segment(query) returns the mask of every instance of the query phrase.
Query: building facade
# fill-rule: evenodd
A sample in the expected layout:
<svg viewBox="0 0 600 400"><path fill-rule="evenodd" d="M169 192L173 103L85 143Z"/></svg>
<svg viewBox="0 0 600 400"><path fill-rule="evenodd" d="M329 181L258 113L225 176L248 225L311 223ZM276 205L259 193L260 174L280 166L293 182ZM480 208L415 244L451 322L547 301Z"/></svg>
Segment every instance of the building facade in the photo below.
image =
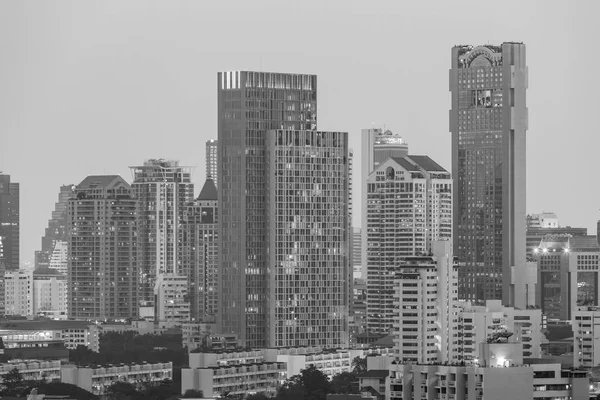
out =
<svg viewBox="0 0 600 400"><path fill-rule="evenodd" d="M212 178L207 179L197 199L186 206L182 228L183 232L183 275L189 278L190 316L194 321L215 322L217 313L218 303L218 210L217 191Z"/></svg>
<svg viewBox="0 0 600 400"><path fill-rule="evenodd" d="M212 179L216 183L218 180L218 141L215 139L211 139L206 142L206 152L205 156L206 168L206 179Z"/></svg>
<svg viewBox="0 0 600 400"><path fill-rule="evenodd" d="M573 366L576 368L580 367L587 368L596 367L600 362L600 307L593 307L585 306L583 307L576 307L573 311L572 323L573 337Z"/></svg>
<svg viewBox="0 0 600 400"><path fill-rule="evenodd" d="M10 175L4 174L0 174L0 239L2 242L2 255L0 255L0 268L4 267L7 270L19 269L20 265L19 251L20 235L19 209L20 189L19 183L11 181ZM3 275L4 271L0 271Z"/></svg>
<svg viewBox="0 0 600 400"><path fill-rule="evenodd" d="M24 320L5 321L0 324L0 334L6 350L15 349L50 348L56 345L60 345L67 349L74 350L79 346L84 346L95 352L99 352L99 328L96 324L85 321L67 321L45 320L32 321Z"/></svg>
<svg viewBox="0 0 600 400"><path fill-rule="evenodd" d="M190 320L190 305L188 292L189 288L189 282L187 276L164 273L162 273L157 276L155 287L155 320L160 323L164 323L168 326L172 326L179 325Z"/></svg>
<svg viewBox="0 0 600 400"><path fill-rule="evenodd" d="M267 284L268 290L269 328L266 342L269 347L310 346L318 345L333 348L348 346L348 325L350 293L350 249L352 242L349 220L349 154L347 133L336 132L276 130L267 132L267 150L266 191L268 263L271 270ZM249 268L248 273L258 272Z"/></svg>
<svg viewBox="0 0 600 400"><path fill-rule="evenodd" d="M144 162L143 165L130 167L134 178L132 184L133 196L138 200L137 219L137 260L139 268L138 274L140 281L140 301L154 301L154 290L157 278L159 274L181 275L181 222L186 204L192 202L194 187L191 181L191 168L179 165L178 161L159 159L151 159Z"/></svg>
<svg viewBox="0 0 600 400"><path fill-rule="evenodd" d="M73 196L75 185L64 185L60 187L58 199L53 210L44 234L41 240L41 250L35 252L35 267L40 268L49 267L53 260L56 268L57 261L63 261L57 258L66 253L67 237L67 220L68 216L67 209L68 199ZM60 265L64 265L65 271L60 271L66 274L66 257L64 260L65 264Z"/></svg>
<svg viewBox="0 0 600 400"><path fill-rule="evenodd" d="M392 330L394 309L394 278L405 258L429 255L433 240L452 240L452 180L449 173L427 156L406 156L402 158L389 158L373 170L366 182L367 186L366 216L367 220L366 231L367 308L368 328L373 333L388 333Z"/></svg>
<svg viewBox="0 0 600 400"><path fill-rule="evenodd" d="M12 270L5 273L5 315L12 315L29 316L33 315L32 289L33 283L33 271L29 270Z"/></svg>
<svg viewBox="0 0 600 400"><path fill-rule="evenodd" d="M533 251L539 248L541 242L547 235L559 236L563 235L574 236L587 236L587 228L569 227L529 227L528 225L526 235L526 256L528 261L535 261L537 254Z"/></svg>
<svg viewBox="0 0 600 400"><path fill-rule="evenodd" d="M451 335L456 331L457 322L456 318L458 267L452 254L452 246L450 241L434 241L431 250L432 256L405 257L397 264L394 276L387 279L394 281L393 311L389 311L392 316L394 341L397 358L402 362L428 363L448 361L453 358L456 348Z"/></svg>
<svg viewBox="0 0 600 400"><path fill-rule="evenodd" d="M455 180L454 195L454 253L464 264L460 271L459 282L459 298L481 304L488 299L502 299L505 305L526 308L525 291L519 273L525 266L525 226L526 132L528 128L528 111L526 105L526 91L528 84L528 74L525 45L521 43L504 43L500 46L455 46L452 50L450 77L450 87L452 102L450 113L450 131L452 135L452 175Z"/></svg>
<svg viewBox="0 0 600 400"><path fill-rule="evenodd" d="M52 268L37 268L33 273L32 293L33 315L39 316L43 316L54 319L67 319L68 315L68 298L67 275L63 274Z"/></svg>
<svg viewBox="0 0 600 400"><path fill-rule="evenodd" d="M138 275L136 259L136 210L137 204L130 185L119 176L88 176L76 188L73 195L68 202L68 281L69 294L68 313L70 318L87 320L100 319L122 319L137 316L138 294Z"/></svg>
<svg viewBox="0 0 600 400"><path fill-rule="evenodd" d="M267 131L273 129L298 130L316 130L317 114L317 79L315 75L288 74L244 71L220 72L217 78L218 108L218 171L219 225L220 306L218 322L222 333L237 333L243 343L252 348L264 347L270 338L268 285L269 277L267 259L267 212L266 171Z"/></svg>

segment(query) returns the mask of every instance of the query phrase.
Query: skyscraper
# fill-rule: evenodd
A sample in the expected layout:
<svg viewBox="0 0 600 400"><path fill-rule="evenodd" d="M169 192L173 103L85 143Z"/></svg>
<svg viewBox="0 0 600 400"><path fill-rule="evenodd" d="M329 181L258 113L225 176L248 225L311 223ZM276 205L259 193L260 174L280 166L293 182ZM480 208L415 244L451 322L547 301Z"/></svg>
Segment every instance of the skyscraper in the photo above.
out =
<svg viewBox="0 0 600 400"><path fill-rule="evenodd" d="M218 323L222 333L236 333L246 346L256 348L264 347L271 340L268 335L271 329L269 318L270 301L268 287L270 271L268 263L267 242L267 184L266 131L273 129L296 130L316 130L317 113L317 80L315 75L288 74L244 71L219 72L217 81L218 103L218 171L219 223L220 302Z"/></svg>
<svg viewBox="0 0 600 400"><path fill-rule="evenodd" d="M450 131L452 135L452 174L455 181L454 190L454 253L464 265L459 271L459 298L480 304L489 299L502 299L504 306L527 307L524 281L519 277L520 269L525 268L525 179L526 131L528 127L528 111L526 105L526 91L528 84L528 74L525 45L521 43L504 43L500 46L485 45L475 47L462 45L453 47L450 75L450 88L452 100L450 115Z"/></svg>
<svg viewBox="0 0 600 400"><path fill-rule="evenodd" d="M193 193L194 187L191 181L191 167L180 166L178 161L159 159L146 160L143 165L130 167L132 171L134 179L132 186L133 193L138 202L137 225L137 250L140 284L140 301L152 301L154 297L155 284L159 274L181 274L181 233L180 224L183 219L185 205L193 201Z"/></svg>
<svg viewBox="0 0 600 400"><path fill-rule="evenodd" d="M70 318L87 320L110 318L118 319L136 317L138 312L138 291L136 261L136 201L133 196L131 186L119 176L88 176L76 188L73 195L68 202L68 252L69 256L68 281L69 294L68 303L68 313Z"/></svg>
<svg viewBox="0 0 600 400"><path fill-rule="evenodd" d="M266 171L268 268L270 269L267 279L269 316L268 347L321 346L328 348L346 347L348 343L348 322L350 294L350 276L352 232L349 228L349 177L350 171L348 141L348 133L307 130L272 130L267 133ZM257 269L248 267L248 274L256 273Z"/></svg>
<svg viewBox="0 0 600 400"><path fill-rule="evenodd" d="M60 187L59 195L47 227L41 241L41 250L35 252L35 264L36 268L42 268L49 267L54 252L58 242L62 243L58 245L60 250L64 242L66 245L67 229L67 209L68 199L73 196L74 185L64 185Z"/></svg>
<svg viewBox="0 0 600 400"><path fill-rule="evenodd" d="M14 269L19 269L20 263L19 253L20 249L19 243L20 239L19 206L19 183L11 182L10 175L0 174L0 238L2 241L3 255L0 259L0 268L3 275L4 271L2 268L7 270Z"/></svg>
<svg viewBox="0 0 600 400"><path fill-rule="evenodd" d="M218 141L214 139L206 141L206 152L205 156L206 168L206 179L211 178L213 182L217 182L218 178L218 162L217 164L218 156Z"/></svg>
<svg viewBox="0 0 600 400"><path fill-rule="evenodd" d="M366 206L367 232L367 259L366 263L367 277L367 320L368 328L371 332L388 334L393 327L395 311L394 300L394 279L400 271L399 265L405 262L406 257L427 256L431 253L433 240L451 241L452 235L452 180L448 172L427 156L390 157L374 169L366 182L367 196Z"/></svg>
<svg viewBox="0 0 600 400"><path fill-rule="evenodd" d="M362 129L361 134L361 183L362 187L361 194L361 198L363 210L367 208L367 181L372 171L378 166L389 158L394 157L400 158L408 155L408 145L400 135L392 133L390 130L383 130L379 128L374 128L370 129ZM367 259L367 222L366 212L362 212L361 231L361 242L362 249L361 253L363 269L366 271Z"/></svg>
<svg viewBox="0 0 600 400"><path fill-rule="evenodd" d="M198 198L186 206L183 225L184 234L183 275L188 277L190 289L189 288L191 318L197 321L214 322L217 314L218 300L218 210L217 191L212 178L207 178Z"/></svg>

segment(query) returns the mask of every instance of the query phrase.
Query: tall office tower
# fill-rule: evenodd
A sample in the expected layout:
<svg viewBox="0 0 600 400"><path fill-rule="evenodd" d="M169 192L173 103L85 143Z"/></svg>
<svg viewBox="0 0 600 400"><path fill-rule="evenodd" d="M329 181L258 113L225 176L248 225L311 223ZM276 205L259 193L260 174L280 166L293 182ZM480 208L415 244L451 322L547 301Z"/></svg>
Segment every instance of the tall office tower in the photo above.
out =
<svg viewBox="0 0 600 400"><path fill-rule="evenodd" d="M393 157L384 162L374 169L365 183L367 191L366 211L367 225L367 258L366 262L368 327L371 332L382 333L389 333L393 326L394 306L393 296L394 290L394 278L399 271L398 265L407 257L426 256L430 253L433 240L452 240L452 180L450 174L427 156L406 156L401 158Z"/></svg>
<svg viewBox="0 0 600 400"><path fill-rule="evenodd" d="M35 252L35 268L44 268L50 266L51 259L58 242L66 243L67 233L67 209L68 199L73 196L74 189L74 185L64 185L60 187L59 195L47 227L41 241L41 250ZM57 245L60 247L63 245Z"/></svg>
<svg viewBox="0 0 600 400"><path fill-rule="evenodd" d="M524 282L520 277L520 270L525 267L526 131L528 127L528 111L526 105L526 92L528 81L525 45L517 43L504 43L500 46L485 45L476 47L460 45L452 48L452 68L450 72L450 87L452 102L450 114L450 131L452 135L452 175L455 180L454 201L454 253L465 266L460 269L459 284L459 298L480 304L489 299L502 299L504 305L526 309Z"/></svg>
<svg viewBox="0 0 600 400"><path fill-rule="evenodd" d="M18 269L5 272L5 315L10 315L29 316L33 315L33 306L31 292L32 294L33 271L29 270L23 270Z"/></svg>
<svg viewBox="0 0 600 400"><path fill-rule="evenodd" d="M546 235L560 235L583 236L587 236L587 228L568 227L561 227L555 213L542 213L540 214L531 214L527 215L526 220L527 229L526 232L526 257L528 261L536 261L535 258L534 249L539 248L540 242Z"/></svg>
<svg viewBox="0 0 600 400"><path fill-rule="evenodd" d="M541 241L538 248L534 249L534 255L537 260L538 285L536 289L537 303L548 318L564 320L570 320L574 309L579 306L599 306L600 292L599 278L600 268L600 247L595 236L574 236L562 234L563 235L547 235Z"/></svg>
<svg viewBox="0 0 600 400"><path fill-rule="evenodd" d="M218 218L218 211L217 190L213 179L208 177L196 200L186 206L182 227L184 236L183 243L184 247L183 256L183 275L188 277L189 287L191 318L196 321L209 322L215 322L217 313L218 301L218 228L217 224Z"/></svg>
<svg viewBox="0 0 600 400"><path fill-rule="evenodd" d="M3 257L0 261L0 269L3 277L5 272L2 268L8 270L18 270L20 265L19 260L20 223L19 222L19 183L11 182L10 175L0 174L0 236L3 246Z"/></svg>
<svg viewBox="0 0 600 400"><path fill-rule="evenodd" d="M266 171L267 244L269 250L267 257L270 274L267 282L269 314L267 347L322 346L328 348L347 347L349 302L351 298L349 277L351 234L349 228L349 165L348 134L340 132L325 132L310 130L277 130L267 132ZM249 267L249 274L255 272Z"/></svg>
<svg viewBox="0 0 600 400"><path fill-rule="evenodd" d="M301 130L316 130L317 92L317 79L315 75L308 75L239 71L218 73L218 168L219 228L220 302L218 324L222 333L237 333L242 343L251 348L265 347L270 341L269 309L268 284L271 275L267 261L267 212L266 205L268 194L266 190L266 131L272 129Z"/></svg>
<svg viewBox="0 0 600 400"><path fill-rule="evenodd" d="M137 203L133 195L131 187L121 176L88 176L76 188L73 195L68 202L68 281L69 295L68 312L70 318L86 320L112 318L116 319L136 317L138 310L138 274L136 262L136 211Z"/></svg>
<svg viewBox="0 0 600 400"><path fill-rule="evenodd" d="M452 254L452 245L450 241L436 241L432 242L430 254L404 258L397 262L397 272L395 279L389 278L393 283L394 300L393 331L396 355L403 362L421 363L444 362L454 358L453 334L456 332L457 320L455 315L457 302L458 266Z"/></svg>
<svg viewBox="0 0 600 400"><path fill-rule="evenodd" d="M206 153L205 157L206 167L206 179L210 178L216 183L218 179L218 141L214 139L206 141Z"/></svg>
<svg viewBox="0 0 600 400"><path fill-rule="evenodd" d="M367 207L367 180L374 169L389 158L394 157L400 158L408 155L408 145L399 134L394 134L389 130L384 130L377 128L370 129L362 129L361 134L361 149L362 153L361 158L361 185L362 187L361 194L362 207L365 211ZM366 279L367 251L367 221L366 212L362 212L361 217L361 233L362 261L363 269Z"/></svg>
<svg viewBox="0 0 600 400"><path fill-rule="evenodd" d="M154 301L155 284L159 274L181 274L181 267L179 258L181 250L180 246L181 240L180 224L183 219L185 205L193 201L194 186L191 182L191 167L180 166L178 161L159 159L146 160L143 165L130 167L134 178L132 185L133 194L138 202L137 231L137 251L140 285L140 301Z"/></svg>

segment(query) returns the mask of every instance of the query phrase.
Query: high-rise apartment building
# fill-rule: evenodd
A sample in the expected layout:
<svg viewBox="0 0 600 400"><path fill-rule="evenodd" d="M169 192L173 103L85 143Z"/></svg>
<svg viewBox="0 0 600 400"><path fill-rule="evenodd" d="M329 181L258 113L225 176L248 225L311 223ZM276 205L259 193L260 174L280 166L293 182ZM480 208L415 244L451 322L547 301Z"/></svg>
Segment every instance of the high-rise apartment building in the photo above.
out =
<svg viewBox="0 0 600 400"><path fill-rule="evenodd" d="M218 141L214 139L206 141L206 152L205 156L206 168L206 179L212 179L216 183L218 179Z"/></svg>
<svg viewBox="0 0 600 400"><path fill-rule="evenodd" d="M88 176L76 188L73 195L68 202L68 287L70 291L68 307L70 318L87 320L111 318L117 319L136 317L138 310L138 273L136 261L136 211L137 203L133 195L131 186L120 176Z"/></svg>
<svg viewBox="0 0 600 400"><path fill-rule="evenodd" d="M0 259L0 269L4 268L7 270L18 270L20 265L19 258L20 225L19 220L19 183L11 182L10 175L4 174L0 174L0 239L2 239L3 255Z"/></svg>
<svg viewBox="0 0 600 400"><path fill-rule="evenodd" d="M576 368L590 368L597 367L600 362L600 308L593 306L582 306L574 308L572 319L573 343L573 366Z"/></svg>
<svg viewBox="0 0 600 400"><path fill-rule="evenodd" d="M59 273L67 275L68 271L68 242L65 240L56 240L54 246L54 248L51 255L50 259L49 268L56 269Z"/></svg>
<svg viewBox="0 0 600 400"><path fill-rule="evenodd" d="M49 267L57 246L56 257L66 250L67 228L67 209L68 199L73 196L74 189L74 185L64 185L60 187L59 195L47 227L41 241L41 250L35 252L35 268L44 268ZM55 256L55 262L57 261Z"/></svg>
<svg viewBox="0 0 600 400"><path fill-rule="evenodd" d="M183 270L182 274L189 279L190 312L192 320L206 322L214 322L216 318L218 305L218 210L217 191L213 178L207 178L205 183L196 200L186 206L182 228L184 232Z"/></svg>
<svg viewBox="0 0 600 400"><path fill-rule="evenodd" d="M130 167L134 178L132 185L133 195L138 201L137 224L137 259L139 268L140 290L140 301L154 301L154 287L159 274L181 274L181 223L184 213L185 205L193 201L194 187L191 181L191 168L179 165L178 161L159 159L146 160L143 165Z"/></svg>
<svg viewBox="0 0 600 400"><path fill-rule="evenodd" d="M460 270L459 283L459 298L481 304L488 299L502 299L504 305L527 308L524 282L519 273L525 266L526 132L528 128L528 111L526 105L526 91L528 84L528 70L526 62L526 46L521 43L504 43L500 46L455 46L452 50L450 85L452 104L450 112L450 131L452 135L452 175L455 180L454 193L454 238L455 254L464 265Z"/></svg>
<svg viewBox="0 0 600 400"><path fill-rule="evenodd" d="M326 132L311 130L273 130L267 132L266 159L267 163L266 178L267 242L268 246L267 263L270 273L267 278L269 327L267 347L323 346L329 348L347 347L348 343L348 329L349 301L353 297L350 291L350 250L352 242L349 220L350 201L349 196L350 174L348 134L340 132ZM247 274L258 274L258 268L248 267Z"/></svg>
<svg viewBox="0 0 600 400"><path fill-rule="evenodd" d="M371 332L382 333L389 333L393 326L395 309L393 297L394 291L394 280L399 271L399 265L405 261L406 257L427 256L432 252L431 247L434 240L452 240L452 179L448 172L427 156L406 156L389 158L373 170L365 182L367 193L365 206L367 246L366 268L367 272L367 299L368 327Z"/></svg>
<svg viewBox="0 0 600 400"><path fill-rule="evenodd" d="M456 315L458 267L452 254L452 245L450 241L433 241L430 254L413 257L405 257L397 263L397 271L395 277L388 278L393 284L394 298L393 329L396 357L402 362L425 363L444 362L454 358L454 347L452 334L456 331L457 321Z"/></svg>
<svg viewBox="0 0 600 400"><path fill-rule="evenodd" d="M32 296L33 314L37 316L44 316L54 319L67 319L68 315L68 301L67 276L52 268L37 268L33 273Z"/></svg>
<svg viewBox="0 0 600 400"><path fill-rule="evenodd" d="M6 271L5 276L5 315L33 316L32 292L33 276L33 271L29 270L22 270L14 270Z"/></svg>
<svg viewBox="0 0 600 400"><path fill-rule="evenodd" d="M273 327L269 313L273 299L269 297L269 283L273 266L268 264L268 253L267 201L269 194L266 187L267 183L266 134L268 130L276 129L293 130L316 130L317 114L317 80L315 75L270 73L264 72L232 71L219 73L217 81L218 103L218 169L219 229L220 302L218 324L222 333L237 333L242 343L249 347L258 348L266 346L273 339L269 336Z"/></svg>
<svg viewBox="0 0 600 400"><path fill-rule="evenodd" d="M534 249L534 256L537 261L538 284L536 289L537 303L547 317L553 319L572 320L572 312L576 307L593 306L599 306L600 290L599 280L600 268L600 247L595 236L547 235L541 241L538 248Z"/></svg>
<svg viewBox="0 0 600 400"><path fill-rule="evenodd" d="M362 129L361 134L361 193L362 209L366 211L367 203L367 181L373 170L391 157L401 158L408 155L408 145L400 135L392 133L390 130L383 130L379 128L373 128L369 129ZM366 278L367 252L367 219L366 212L361 212L361 253L363 270Z"/></svg>

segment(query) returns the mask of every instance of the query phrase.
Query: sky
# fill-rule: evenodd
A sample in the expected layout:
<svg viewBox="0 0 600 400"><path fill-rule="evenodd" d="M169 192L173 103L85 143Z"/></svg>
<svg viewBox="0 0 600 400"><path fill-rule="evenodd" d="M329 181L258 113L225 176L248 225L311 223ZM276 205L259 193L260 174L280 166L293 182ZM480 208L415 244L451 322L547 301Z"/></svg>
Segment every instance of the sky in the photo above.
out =
<svg viewBox="0 0 600 400"><path fill-rule="evenodd" d="M195 166L193 178L198 194L205 179L205 140L217 137L216 115L217 71L246 70L318 74L318 129L349 132L356 159L360 160L360 129L383 126L405 137L412 154L426 154L450 171L451 155L448 121L450 104L449 77L451 47L460 44L500 44L505 41L523 42L527 45L529 129L527 133L527 212L553 211L563 225L587 227L590 234L596 234L596 222L600 217L600 189L597 176L600 139L597 119L600 114L600 57L598 52L600 1L445 1L307 0L200 1L164 0L46 1L0 0L0 170L21 184L21 261L33 261L62 184L77 184L90 174L119 174L131 182L130 167L150 158L178 159L184 165ZM360 179L355 179L354 225L360 226Z"/></svg>

